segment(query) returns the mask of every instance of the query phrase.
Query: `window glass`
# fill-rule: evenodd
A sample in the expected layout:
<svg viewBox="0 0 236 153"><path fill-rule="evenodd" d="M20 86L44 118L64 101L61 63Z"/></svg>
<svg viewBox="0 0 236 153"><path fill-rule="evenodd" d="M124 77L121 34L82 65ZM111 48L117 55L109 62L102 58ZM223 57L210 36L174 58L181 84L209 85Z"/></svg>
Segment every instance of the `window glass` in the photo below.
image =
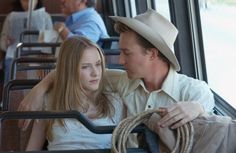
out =
<svg viewBox="0 0 236 153"><path fill-rule="evenodd" d="M208 81L209 84L212 89L234 107L236 108L236 95L235 91L236 79L236 67L235 69L236 61L236 0L199 0L203 37L205 55Z"/></svg>
<svg viewBox="0 0 236 153"><path fill-rule="evenodd" d="M155 0L154 2L156 10L164 16L165 18L169 19L170 22L170 18L169 5L169 1L167 0Z"/></svg>

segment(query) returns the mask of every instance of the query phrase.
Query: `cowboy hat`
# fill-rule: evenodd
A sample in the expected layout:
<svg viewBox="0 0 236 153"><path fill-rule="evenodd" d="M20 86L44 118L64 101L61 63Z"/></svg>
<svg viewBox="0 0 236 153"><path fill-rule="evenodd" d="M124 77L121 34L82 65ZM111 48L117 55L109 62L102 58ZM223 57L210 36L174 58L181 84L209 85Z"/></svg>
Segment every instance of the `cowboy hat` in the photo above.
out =
<svg viewBox="0 0 236 153"><path fill-rule="evenodd" d="M123 23L124 24L136 32L147 40L157 48L171 63L176 71L180 71L180 66L177 59L172 50L174 42L175 42L178 31L173 24L166 19L161 15L155 11L151 9L148 9L145 13L135 16L137 17L131 18L115 16L110 16L114 21Z"/></svg>

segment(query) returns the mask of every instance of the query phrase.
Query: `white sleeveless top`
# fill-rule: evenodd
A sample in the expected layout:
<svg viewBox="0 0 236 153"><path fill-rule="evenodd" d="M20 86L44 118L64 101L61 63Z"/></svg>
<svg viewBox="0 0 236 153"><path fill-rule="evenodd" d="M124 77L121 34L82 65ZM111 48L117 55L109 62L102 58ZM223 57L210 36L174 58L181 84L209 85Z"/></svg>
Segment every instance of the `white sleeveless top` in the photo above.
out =
<svg viewBox="0 0 236 153"><path fill-rule="evenodd" d="M53 139L52 141L48 141L48 150L71 150L94 149L98 149L111 148L111 140L112 134L97 134L93 133L90 131L81 123L76 119L65 119L65 128L63 127L57 122L54 123L52 129ZM97 126L111 125L115 125L119 123L119 122L123 117L123 108L122 101L119 95L115 93L108 93L110 94L106 94L106 95L109 100L113 105L115 109L115 114L112 119L107 117L91 120L92 123Z"/></svg>

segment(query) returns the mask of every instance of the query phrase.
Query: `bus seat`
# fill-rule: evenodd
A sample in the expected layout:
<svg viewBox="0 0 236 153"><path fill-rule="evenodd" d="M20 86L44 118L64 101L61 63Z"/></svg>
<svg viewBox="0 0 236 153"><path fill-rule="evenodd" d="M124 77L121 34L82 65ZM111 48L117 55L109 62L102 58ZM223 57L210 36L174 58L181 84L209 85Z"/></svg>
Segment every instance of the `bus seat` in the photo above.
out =
<svg viewBox="0 0 236 153"><path fill-rule="evenodd" d="M33 79L35 80L12 80L7 83L4 88L3 93L3 97L1 105L2 105L2 110L7 111L16 111L18 107L20 101L23 100L24 95L26 95L29 91L34 86L41 81L37 79Z"/></svg>
<svg viewBox="0 0 236 153"><path fill-rule="evenodd" d="M119 37L115 36L112 36L108 38L101 38L98 42L98 43L102 49L118 49L118 47Z"/></svg>
<svg viewBox="0 0 236 153"><path fill-rule="evenodd" d="M119 42L119 37L114 36L107 38L103 38L99 40L98 44L100 45L104 52L106 62L107 66L107 68L114 69L123 69L123 66L119 64L119 55L120 53L118 44Z"/></svg>
<svg viewBox="0 0 236 153"><path fill-rule="evenodd" d="M58 50L56 50L60 47L61 43L20 43L17 45L15 57L16 58L24 56L42 55L45 57L55 57L57 53Z"/></svg>
<svg viewBox="0 0 236 153"><path fill-rule="evenodd" d="M30 37L27 37L28 36L33 36L31 35L38 36L39 36L39 31L30 31L26 30L26 31L21 32L20 37L20 41L18 41L22 43L25 42L30 42ZM29 38L29 40L27 39Z"/></svg>
<svg viewBox="0 0 236 153"><path fill-rule="evenodd" d="M82 114L77 111L59 112L42 111L26 112L10 112L2 111L1 113L0 111L0 116L1 124L2 124L8 120L29 119L39 119L60 118L74 118L81 122L87 128L94 133L99 134L108 134L112 133L115 127L116 126L97 126L92 123ZM48 153L60 152L62 153L67 152L65 153L70 153L74 152L79 153L109 153L111 149L96 149L90 150L92 149L88 150L75 150L55 151L43 151L41 152ZM145 148L128 148L127 151L129 153L147 153L147 149ZM145 127L145 126L140 125L133 129L132 133L140 133L144 131ZM1 149L0 151L7 151L10 149L8 148L2 148L6 146L2 146L4 141L5 137L2 136L3 132L1 129ZM13 148L12 150L11 148L11 152L16 152L20 153L21 152L23 153L24 151ZM8 129L3 129L6 130L10 130Z"/></svg>
<svg viewBox="0 0 236 153"><path fill-rule="evenodd" d="M10 74L10 80L21 79L41 79L45 77L52 69L55 69L56 65L56 58L47 58L29 57L21 57L13 60L11 69Z"/></svg>
<svg viewBox="0 0 236 153"><path fill-rule="evenodd" d="M1 129L1 135L0 133L2 140L0 141L1 143L1 149L0 151L5 150L5 151L18 150L23 150L28 140L30 133L31 128L25 131L20 130L18 127L18 120L7 120L6 122L2 123L0 127ZM29 91L29 90L39 82L39 80L16 80L8 82L4 89L3 93L2 110L9 111L13 111L11 112L17 111L19 104L24 97Z"/></svg>

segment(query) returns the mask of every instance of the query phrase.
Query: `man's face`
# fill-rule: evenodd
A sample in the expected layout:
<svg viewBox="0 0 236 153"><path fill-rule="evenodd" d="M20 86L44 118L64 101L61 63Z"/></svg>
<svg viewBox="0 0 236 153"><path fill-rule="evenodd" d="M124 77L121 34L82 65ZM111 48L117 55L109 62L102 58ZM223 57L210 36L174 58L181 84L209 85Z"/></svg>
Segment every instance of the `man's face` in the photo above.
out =
<svg viewBox="0 0 236 153"><path fill-rule="evenodd" d="M69 16L76 12L80 10L80 4L82 4L83 0L61 0L61 11L64 15Z"/></svg>
<svg viewBox="0 0 236 153"><path fill-rule="evenodd" d="M126 32L120 34L119 46L121 51L119 59L119 63L123 65L127 72L129 78L134 79L143 78L145 75L145 71L148 67L147 65L148 57L145 53L145 48L139 45L136 39L136 34L133 32Z"/></svg>

